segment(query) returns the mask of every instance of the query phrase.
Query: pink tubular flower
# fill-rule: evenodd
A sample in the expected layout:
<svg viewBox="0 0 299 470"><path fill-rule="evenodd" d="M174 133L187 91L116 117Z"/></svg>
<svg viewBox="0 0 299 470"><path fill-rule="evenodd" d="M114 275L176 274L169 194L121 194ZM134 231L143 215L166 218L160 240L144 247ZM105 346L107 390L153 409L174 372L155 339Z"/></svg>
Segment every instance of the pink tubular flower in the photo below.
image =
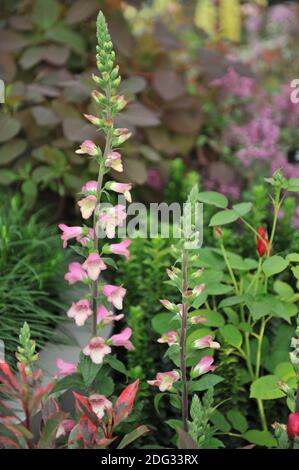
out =
<svg viewBox="0 0 299 470"><path fill-rule="evenodd" d="M58 226L62 231L63 232L60 238L63 240L63 248L66 248L68 240L72 239L73 238L79 238L81 237L83 232L83 228L78 226L70 227L64 224L59 224Z"/></svg>
<svg viewBox="0 0 299 470"><path fill-rule="evenodd" d="M96 207L97 201L97 197L94 195L89 195L84 198L78 201L78 205L79 205L82 216L84 219L88 219L93 213Z"/></svg>
<svg viewBox="0 0 299 470"><path fill-rule="evenodd" d="M148 170L146 184L150 187L156 190L162 190L164 186L164 182L160 174L155 168L152 168Z"/></svg>
<svg viewBox="0 0 299 470"><path fill-rule="evenodd" d="M69 282L70 285L74 284L77 282L84 281L82 280L87 279L87 275L85 270L82 267L80 263L76 262L73 262L69 264L69 271L65 274L64 279Z"/></svg>
<svg viewBox="0 0 299 470"><path fill-rule="evenodd" d="M134 346L133 345L129 339L131 337L132 333L132 332L131 328L126 327L121 333L114 335L110 338L110 340L114 346L122 346L126 348L128 350L133 350Z"/></svg>
<svg viewBox="0 0 299 470"><path fill-rule="evenodd" d="M98 278L102 270L106 270L107 268L106 264L105 264L101 258L98 253L95 252L90 254L82 266L86 270L89 277L92 281L96 281Z"/></svg>
<svg viewBox="0 0 299 470"><path fill-rule="evenodd" d="M95 116L94 115L84 114L84 117L93 124L95 125L99 125L101 124L101 120Z"/></svg>
<svg viewBox="0 0 299 470"><path fill-rule="evenodd" d="M169 331L169 332L162 334L162 335L157 341L157 342L162 343L166 343L170 346L174 344L178 343L178 333L175 331Z"/></svg>
<svg viewBox="0 0 299 470"><path fill-rule="evenodd" d="M197 364L194 368L193 370L193 374L194 376L198 376L209 372L210 371L214 372L213 371L218 367L212 365L214 361L214 358L210 356L204 356Z"/></svg>
<svg viewBox="0 0 299 470"><path fill-rule="evenodd" d="M194 341L194 347L198 349L210 348L213 349L218 349L220 348L220 344L217 342L213 341L213 337L209 335L208 335Z"/></svg>
<svg viewBox="0 0 299 470"><path fill-rule="evenodd" d="M89 180L91 181L87 181L83 187L81 188L81 192L84 193L96 193L97 191L97 181L93 180Z"/></svg>
<svg viewBox="0 0 299 470"><path fill-rule="evenodd" d="M112 403L103 395L98 394L94 394L89 397L89 402L91 406L93 412L97 415L98 419L102 419L104 415L106 410L111 409L112 409Z"/></svg>
<svg viewBox="0 0 299 470"><path fill-rule="evenodd" d="M67 312L67 316L71 318L74 318L75 322L78 326L83 326L85 323L88 317L92 315L92 309L90 308L90 304L89 300L85 299L82 299L77 302L73 303L69 310Z"/></svg>
<svg viewBox="0 0 299 470"><path fill-rule="evenodd" d="M114 321L118 321L122 319L124 316L123 314L115 315L114 316L112 311L108 311L104 305L99 305L98 309L97 310L97 323L100 324L106 325L109 324Z"/></svg>
<svg viewBox="0 0 299 470"><path fill-rule="evenodd" d="M97 364L101 364L103 361L105 356L111 353L111 349L110 346L108 346L103 338L99 336L95 337L93 337L85 347L82 352L87 356L91 356L90 357L93 363Z"/></svg>
<svg viewBox="0 0 299 470"><path fill-rule="evenodd" d="M202 284L195 286L193 289L192 293L198 296L199 295L203 292L205 288L205 284Z"/></svg>
<svg viewBox="0 0 299 470"><path fill-rule="evenodd" d="M207 319L204 315L200 314L198 315L197 315L190 317L190 320L191 324L202 324L207 322Z"/></svg>
<svg viewBox="0 0 299 470"><path fill-rule="evenodd" d="M59 371L57 375L58 378L63 377L69 375L71 375L76 372L77 368L75 364L64 361L62 358L56 358L55 363Z"/></svg>
<svg viewBox="0 0 299 470"><path fill-rule="evenodd" d="M130 138L132 134L127 128L117 128L116 130L115 128L114 134L117 138L117 140L116 144L119 145L120 145Z"/></svg>
<svg viewBox="0 0 299 470"><path fill-rule="evenodd" d="M156 378L155 380L149 380L146 382L150 385L158 387L161 392L164 392L172 389L174 382L178 381L180 377L179 373L176 371L168 371L170 372L161 373L157 373Z"/></svg>
<svg viewBox="0 0 299 470"><path fill-rule="evenodd" d="M117 205L114 207L112 207L105 210L99 215L99 221L101 226L106 233L108 238L115 238L115 229L118 225L122 227L127 215L125 211L125 206L121 205Z"/></svg>
<svg viewBox="0 0 299 470"><path fill-rule="evenodd" d="M92 241L94 237L94 230L91 228L89 228L88 233L87 235L82 237L82 236L77 238L77 240L81 245L85 247L86 246L88 242Z"/></svg>
<svg viewBox="0 0 299 470"><path fill-rule="evenodd" d="M106 298L107 296L107 300L113 304L115 308L121 310L123 307L123 299L126 293L126 288L125 290L122 286L118 286L107 284L103 286L102 291Z"/></svg>
<svg viewBox="0 0 299 470"><path fill-rule="evenodd" d="M159 300L160 302L167 310L174 311L176 310L176 305L168 300L166 299L161 299Z"/></svg>
<svg viewBox="0 0 299 470"><path fill-rule="evenodd" d="M68 433L71 432L75 425L76 424L74 420L70 419L65 419L60 423L56 432L56 439L57 439L62 436L64 436Z"/></svg>
<svg viewBox="0 0 299 470"><path fill-rule="evenodd" d="M107 186L107 188L115 192L122 194L124 194L125 199L129 202L132 202L131 194L130 192L132 188L132 184L121 183L113 182L108 182L106 186Z"/></svg>
<svg viewBox="0 0 299 470"><path fill-rule="evenodd" d="M130 240L126 239L128 240L123 240L122 242L115 244L111 244L109 248L110 248L111 253L121 255L123 256L128 260L130 253L128 249L131 243L131 240Z"/></svg>
<svg viewBox="0 0 299 470"><path fill-rule="evenodd" d="M119 152L113 151L108 154L106 159L105 162L105 166L111 168L116 171L119 172L123 172L123 167L121 158L121 154Z"/></svg>
<svg viewBox="0 0 299 470"><path fill-rule="evenodd" d="M99 153L97 147L92 140L86 140L81 144L79 149L75 151L75 153L80 154L87 154L91 156L97 155Z"/></svg>

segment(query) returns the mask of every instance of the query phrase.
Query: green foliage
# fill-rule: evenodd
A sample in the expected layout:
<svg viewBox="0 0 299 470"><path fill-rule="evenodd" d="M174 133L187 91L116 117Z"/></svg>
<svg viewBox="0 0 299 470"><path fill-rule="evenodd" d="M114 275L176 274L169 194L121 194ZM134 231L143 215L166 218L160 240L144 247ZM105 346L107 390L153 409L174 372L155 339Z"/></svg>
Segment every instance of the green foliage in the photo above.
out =
<svg viewBox="0 0 299 470"><path fill-rule="evenodd" d="M36 345L39 349L45 341L66 340L62 336L58 337L54 330L64 317L60 315L65 307L60 299L64 287L61 282L66 262L66 255L61 249L60 242L56 232L56 228L49 227L41 220L46 217L47 211L42 213L29 216L24 205L23 199L16 195L9 197L9 193L0 193L0 227L1 235L0 244L1 248L0 267L0 338L4 341L8 361L12 363L17 342L18 333L25 321L30 327L32 340L36 341ZM22 331L22 340L26 341L27 328L25 325ZM25 344L21 344L21 348L25 348Z"/></svg>
<svg viewBox="0 0 299 470"><path fill-rule="evenodd" d="M26 321L20 331L19 340L19 345L17 349L16 356L19 362L19 363L23 363L26 367L27 374L32 374L32 364L38 360L38 355L36 352L36 342L31 339L30 327Z"/></svg>
<svg viewBox="0 0 299 470"><path fill-rule="evenodd" d="M184 162L181 158L176 158L171 161L170 167L169 180L167 185L164 191L164 197L165 201L169 204L176 202L182 204L186 201L189 194L191 190L195 185L200 183L200 176L198 172L194 170L190 171L186 171L185 167Z"/></svg>

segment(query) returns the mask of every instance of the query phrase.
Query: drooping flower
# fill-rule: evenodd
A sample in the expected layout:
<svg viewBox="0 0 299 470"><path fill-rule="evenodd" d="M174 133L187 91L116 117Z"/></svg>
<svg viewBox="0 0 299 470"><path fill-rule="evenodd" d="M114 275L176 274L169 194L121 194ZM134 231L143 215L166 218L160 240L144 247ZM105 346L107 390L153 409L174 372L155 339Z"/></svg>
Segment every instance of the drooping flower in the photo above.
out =
<svg viewBox="0 0 299 470"><path fill-rule="evenodd" d="M213 341L213 337L211 335L207 335L203 337L194 341L194 347L198 349L210 348L213 349L218 349L220 348L220 344L217 342Z"/></svg>
<svg viewBox="0 0 299 470"><path fill-rule="evenodd" d="M98 154L99 152L97 147L92 140L85 140L84 141L80 146L80 148L75 151L75 153L80 154L87 154L93 156Z"/></svg>
<svg viewBox="0 0 299 470"><path fill-rule="evenodd" d="M87 181L81 189L81 192L84 193L92 193L96 195L97 191L97 181L93 180L89 180L91 181Z"/></svg>
<svg viewBox="0 0 299 470"><path fill-rule="evenodd" d="M55 363L59 371L57 375L58 378L63 377L69 375L71 375L76 372L77 368L75 364L65 361L61 358L56 358Z"/></svg>
<svg viewBox="0 0 299 470"><path fill-rule="evenodd" d="M158 387L161 392L164 392L172 389L174 383L179 380L180 376L178 372L173 370L173 371L166 372L162 373L157 373L156 378L155 380L149 380L146 382L150 385Z"/></svg>
<svg viewBox="0 0 299 470"><path fill-rule="evenodd" d="M130 192L132 188L132 184L121 183L115 182L108 182L106 185L107 188L118 193L123 194L124 194L125 199L129 202L132 202L131 194Z"/></svg>
<svg viewBox="0 0 299 470"><path fill-rule="evenodd" d="M200 284L196 286L195 286L192 291L192 293L196 295L197 296L198 296L203 292L205 288L205 284Z"/></svg>
<svg viewBox="0 0 299 470"><path fill-rule="evenodd" d="M128 350L133 350L134 346L133 345L129 339L131 337L132 333L132 332L131 328L126 327L121 333L113 335L110 339L110 340L114 346L122 346L126 348Z"/></svg>
<svg viewBox="0 0 299 470"><path fill-rule="evenodd" d="M97 311L97 321L98 325L100 323L104 325L110 324L112 322L121 320L124 316L123 314L115 315L114 315L112 311L108 311L104 305L99 305Z"/></svg>
<svg viewBox="0 0 299 470"><path fill-rule="evenodd" d="M84 198L78 201L78 205L79 205L82 216L84 219L88 219L93 213L96 207L97 201L97 197L94 195L89 195Z"/></svg>
<svg viewBox="0 0 299 470"><path fill-rule="evenodd" d="M76 424L76 423L74 420L70 419L65 419L60 423L56 432L56 439L57 439L62 436L64 436L69 433L70 433Z"/></svg>
<svg viewBox="0 0 299 470"><path fill-rule="evenodd" d="M85 299L83 299L76 302L72 303L72 305L68 311L67 312L67 316L71 318L74 318L75 321L78 326L83 326L85 323L88 317L92 315L92 311L89 300Z"/></svg>
<svg viewBox="0 0 299 470"><path fill-rule="evenodd" d="M190 322L193 324L202 324L207 322L207 318L204 315L200 314L198 315L197 315L190 317Z"/></svg>
<svg viewBox="0 0 299 470"><path fill-rule="evenodd" d="M193 374L191 375L198 376L204 374L210 371L214 371L217 367L212 365L214 361L214 358L210 356L204 356L197 364L194 368L193 370Z"/></svg>
<svg viewBox="0 0 299 470"><path fill-rule="evenodd" d="M73 238L77 238L76 239L81 237L83 233L83 228L78 226L70 227L64 224L59 224L58 226L63 233L61 235L61 240L63 240L63 248L67 248L67 241Z"/></svg>
<svg viewBox="0 0 299 470"><path fill-rule="evenodd" d="M105 162L105 166L114 170L118 172L123 172L123 167L120 153L115 151L113 151L108 154L106 159Z"/></svg>
<svg viewBox="0 0 299 470"><path fill-rule="evenodd" d="M179 338L178 333L175 331L169 331L165 333L161 335L161 336L157 341L157 342L162 343L166 343L170 346L177 343Z"/></svg>
<svg viewBox="0 0 299 470"><path fill-rule="evenodd" d="M117 226L122 226L125 220L127 215L125 211L125 206L121 205L117 205L114 207L108 208L101 212L99 216L99 222L104 231L105 231L108 238L114 238L115 236L116 230L115 230Z"/></svg>
<svg viewBox="0 0 299 470"><path fill-rule="evenodd" d="M268 249L269 243L269 242L266 230L262 227L258 227L258 229L257 231L260 236L256 236L256 249L260 257L263 257L266 253Z"/></svg>
<svg viewBox="0 0 299 470"><path fill-rule="evenodd" d="M298 412L296 413L290 413L288 417L287 428L287 432L290 439L292 440L299 436L299 414Z"/></svg>
<svg viewBox="0 0 299 470"><path fill-rule="evenodd" d="M97 117L93 115L85 114L83 114L86 119L94 125L100 126L101 124L101 119L100 119Z"/></svg>
<svg viewBox="0 0 299 470"><path fill-rule="evenodd" d="M174 280L178 278L179 269L174 267L171 267L171 269L167 268L166 270L168 277L172 280Z"/></svg>
<svg viewBox="0 0 299 470"><path fill-rule="evenodd" d="M102 337L98 336L92 338L83 350L83 352L86 356L90 356L91 359L93 363L97 364L101 364L103 361L105 356L111 353L111 349L109 345L107 345L105 341Z"/></svg>
<svg viewBox="0 0 299 470"><path fill-rule="evenodd" d="M106 411L107 410L112 409L112 405L111 401L107 399L104 395L96 394L94 394L89 397L89 402L91 406L93 412L97 415L98 419L102 419Z"/></svg>
<svg viewBox="0 0 299 470"><path fill-rule="evenodd" d="M176 304L173 303L166 299L161 299L159 300L162 305L168 310L173 311L175 311L177 308Z"/></svg>
<svg viewBox="0 0 299 470"><path fill-rule="evenodd" d="M77 282L84 281L84 279L87 279L87 274L85 270L83 268L80 263L76 262L73 262L69 264L69 271L65 274L64 279L69 282L70 285L74 284Z"/></svg>
<svg viewBox="0 0 299 470"><path fill-rule="evenodd" d="M98 278L101 272L102 271L107 269L106 265L98 253L94 252L90 253L88 257L82 266L87 272L88 276L92 281L96 281Z"/></svg>
<svg viewBox="0 0 299 470"><path fill-rule="evenodd" d="M123 308L123 299L126 293L126 289L121 286L118 286L107 284L103 286L102 291L105 296L109 302L111 302L114 306L116 308L120 310Z"/></svg>
<svg viewBox="0 0 299 470"><path fill-rule="evenodd" d="M131 240L126 239L119 243L115 244L111 244L109 248L111 252L111 253L121 255L123 256L128 260L130 253L128 249L131 243Z"/></svg>
<svg viewBox="0 0 299 470"><path fill-rule="evenodd" d="M122 144L131 137L132 133L126 128L118 128L114 130L114 135L116 136L116 140L115 145L118 146Z"/></svg>

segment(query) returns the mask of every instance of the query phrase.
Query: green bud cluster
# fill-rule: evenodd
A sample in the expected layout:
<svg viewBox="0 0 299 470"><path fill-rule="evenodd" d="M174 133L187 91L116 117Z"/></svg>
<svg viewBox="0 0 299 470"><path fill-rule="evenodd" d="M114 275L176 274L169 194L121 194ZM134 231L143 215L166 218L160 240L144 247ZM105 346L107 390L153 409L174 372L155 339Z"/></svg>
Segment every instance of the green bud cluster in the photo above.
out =
<svg viewBox="0 0 299 470"><path fill-rule="evenodd" d="M32 373L32 367L33 363L37 361L39 356L36 352L36 342L31 339L31 335L30 328L26 321L20 331L19 340L19 345L17 349L16 356L17 359L20 364L24 364L26 368L26 373L31 376Z"/></svg>

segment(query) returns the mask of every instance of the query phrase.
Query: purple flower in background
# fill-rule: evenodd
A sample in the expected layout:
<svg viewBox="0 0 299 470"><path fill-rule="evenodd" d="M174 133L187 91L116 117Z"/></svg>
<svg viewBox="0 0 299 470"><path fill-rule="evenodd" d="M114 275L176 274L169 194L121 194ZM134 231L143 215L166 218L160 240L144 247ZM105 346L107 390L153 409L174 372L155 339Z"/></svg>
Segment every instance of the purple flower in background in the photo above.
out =
<svg viewBox="0 0 299 470"><path fill-rule="evenodd" d="M164 186L164 182L162 177L158 171L156 169L152 168L148 170L146 184L152 188L159 191L160 190L162 190Z"/></svg>
<svg viewBox="0 0 299 470"><path fill-rule="evenodd" d="M216 79L211 82L212 86L221 87L224 92L231 95L236 96L243 98L251 97L254 89L255 81L253 78L242 76L237 73L232 67L229 67L226 73L223 77Z"/></svg>

